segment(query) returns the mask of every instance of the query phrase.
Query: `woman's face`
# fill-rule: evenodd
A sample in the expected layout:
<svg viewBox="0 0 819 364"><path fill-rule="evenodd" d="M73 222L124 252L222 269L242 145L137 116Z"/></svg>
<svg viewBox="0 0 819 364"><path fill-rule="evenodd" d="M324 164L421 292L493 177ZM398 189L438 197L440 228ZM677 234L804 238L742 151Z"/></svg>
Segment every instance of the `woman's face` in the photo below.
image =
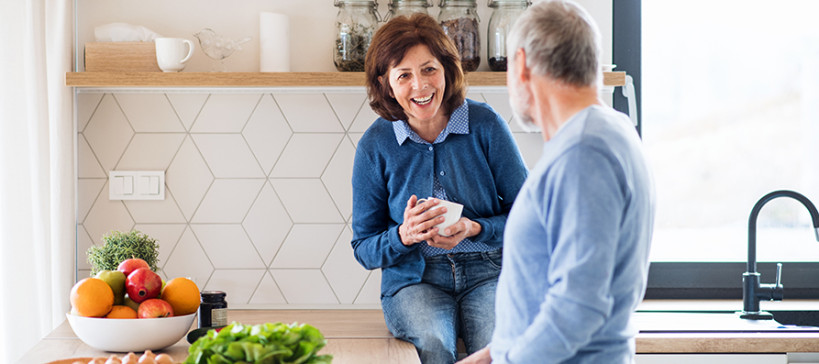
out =
<svg viewBox="0 0 819 364"><path fill-rule="evenodd" d="M409 120L410 124L435 122L447 118L441 107L445 89L445 76L442 64L430 52L426 45L416 45L408 50L403 59L396 65L388 71L389 82L392 95L403 109Z"/></svg>

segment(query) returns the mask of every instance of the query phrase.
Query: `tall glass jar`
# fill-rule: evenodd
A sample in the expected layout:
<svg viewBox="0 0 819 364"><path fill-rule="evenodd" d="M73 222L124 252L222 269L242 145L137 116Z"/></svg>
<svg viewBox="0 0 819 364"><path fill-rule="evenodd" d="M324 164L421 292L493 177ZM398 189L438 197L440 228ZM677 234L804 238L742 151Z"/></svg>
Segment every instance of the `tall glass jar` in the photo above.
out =
<svg viewBox="0 0 819 364"><path fill-rule="evenodd" d="M480 48L479 21L476 0L440 0L439 6L440 8L438 19L445 32L453 41L460 54L463 71L468 72L476 70L480 63Z"/></svg>
<svg viewBox="0 0 819 364"><path fill-rule="evenodd" d="M379 17L377 10L377 1L371 0L335 0L334 5L339 8L337 16L335 29L336 37L333 58L335 66L339 71L352 71L359 72L364 71L364 64L366 55L373 36L378 26Z"/></svg>
<svg viewBox="0 0 819 364"><path fill-rule="evenodd" d="M491 71L507 71L507 57L506 42L507 36L512 26L520 15L525 11L530 4L529 0L489 0L488 6L494 9L490 17L487 34L488 61Z"/></svg>
<svg viewBox="0 0 819 364"><path fill-rule="evenodd" d="M391 0L389 6L389 12L384 20L386 22L393 18L400 16L409 16L417 12L429 14L428 8L432 6L429 0Z"/></svg>

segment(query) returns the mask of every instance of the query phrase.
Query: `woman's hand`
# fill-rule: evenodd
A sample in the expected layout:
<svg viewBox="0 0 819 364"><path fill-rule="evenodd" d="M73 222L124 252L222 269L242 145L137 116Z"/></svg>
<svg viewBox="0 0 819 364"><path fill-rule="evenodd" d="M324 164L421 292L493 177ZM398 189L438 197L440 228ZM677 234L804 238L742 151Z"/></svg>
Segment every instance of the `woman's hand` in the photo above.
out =
<svg viewBox="0 0 819 364"><path fill-rule="evenodd" d="M399 228L399 234L404 245L408 246L425 241L431 246L451 250L464 239L478 235L482 230L481 225L465 217L461 217L456 223L441 231L434 225L442 223L445 219L443 215L446 211L446 207L431 209L439 203L439 199L433 198L418 205L417 196L412 195L408 201L404 213L404 222ZM442 233L448 236L439 235Z"/></svg>
<svg viewBox="0 0 819 364"><path fill-rule="evenodd" d="M404 213L404 221L399 227L399 233L402 243L406 246L410 246L428 240L438 235L438 228L434 226L445 221L443 214L447 209L444 207L432 210L431 208L438 204L440 200L433 198L419 204L417 196L412 195L408 201Z"/></svg>
<svg viewBox="0 0 819 364"><path fill-rule="evenodd" d="M478 235L481 231L481 225L465 217L461 217L456 223L444 229L444 231L436 233L432 238L427 240L428 244L431 246L450 250L466 238L472 237ZM448 236L439 235L442 233Z"/></svg>

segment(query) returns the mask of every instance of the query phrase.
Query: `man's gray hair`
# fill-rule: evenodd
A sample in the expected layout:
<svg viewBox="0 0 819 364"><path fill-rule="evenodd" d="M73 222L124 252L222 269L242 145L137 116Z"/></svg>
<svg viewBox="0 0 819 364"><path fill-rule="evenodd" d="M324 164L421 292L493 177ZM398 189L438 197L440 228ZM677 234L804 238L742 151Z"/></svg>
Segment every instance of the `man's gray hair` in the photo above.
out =
<svg viewBox="0 0 819 364"><path fill-rule="evenodd" d="M526 65L536 74L553 78L573 86L593 86L599 81L601 46L600 33L596 24L588 13L581 6L569 1L541 1L530 6L515 23L507 39L507 51L510 64L514 62L517 50L522 48L526 55Z"/></svg>

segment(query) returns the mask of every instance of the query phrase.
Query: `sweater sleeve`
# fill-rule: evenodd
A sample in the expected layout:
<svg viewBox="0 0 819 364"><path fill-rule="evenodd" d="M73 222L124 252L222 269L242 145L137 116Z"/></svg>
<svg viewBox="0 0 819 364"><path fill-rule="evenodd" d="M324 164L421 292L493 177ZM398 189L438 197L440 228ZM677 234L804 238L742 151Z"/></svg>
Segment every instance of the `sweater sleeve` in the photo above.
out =
<svg viewBox="0 0 819 364"><path fill-rule="evenodd" d="M359 143L354 162L352 183L353 187L353 239L351 243L354 250L354 256L361 265L367 269L385 268L398 264L408 254L417 250L417 244L409 247L402 244L398 232L398 224L390 219L390 213L383 161L378 161L373 150L377 149L377 145L368 145L368 139L363 138Z"/></svg>
<svg viewBox="0 0 819 364"><path fill-rule="evenodd" d="M474 238L491 246L500 248L503 244L503 236L507 218L517 195L527 176L528 172L516 143L506 123L496 115L497 119L488 141L485 151L486 158L493 176L495 185L498 195L492 197L497 198L501 206L501 212L495 216L473 219L481 225L482 231Z"/></svg>

